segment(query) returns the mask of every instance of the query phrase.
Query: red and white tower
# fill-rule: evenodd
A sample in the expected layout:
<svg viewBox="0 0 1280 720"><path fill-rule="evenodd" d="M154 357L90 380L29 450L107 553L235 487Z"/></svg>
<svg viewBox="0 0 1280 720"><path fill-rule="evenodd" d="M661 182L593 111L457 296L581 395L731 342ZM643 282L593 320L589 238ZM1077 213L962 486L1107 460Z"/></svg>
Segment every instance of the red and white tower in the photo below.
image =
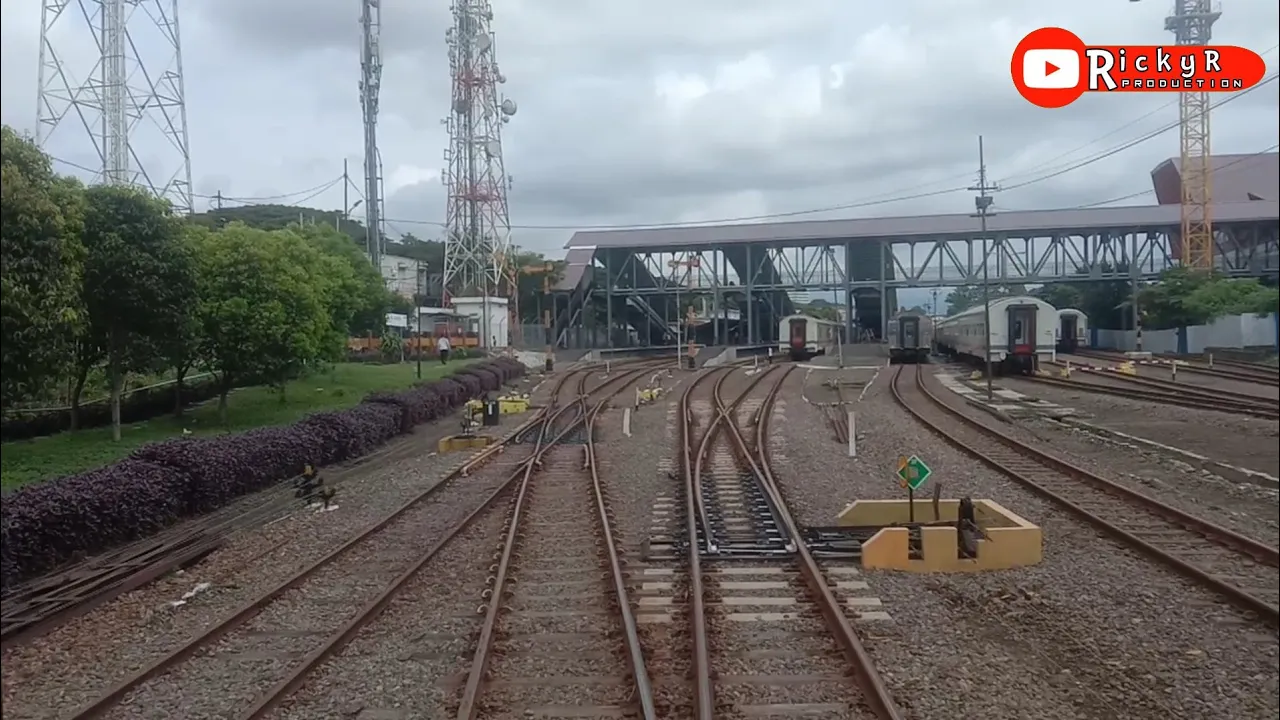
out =
<svg viewBox="0 0 1280 720"><path fill-rule="evenodd" d="M452 101L447 123L451 143L445 153L446 170L442 179L447 189L444 284L446 298L471 297L485 298L505 296L514 285L508 262L511 246L507 196L509 182L504 169L501 136L502 126L516 114L517 103L502 96L498 87L506 81L495 59L492 25L493 12L488 0L452 0L453 25L446 33L452 81ZM490 338L490 329L481 327L481 338ZM489 322L490 312L482 313L482 325Z"/></svg>

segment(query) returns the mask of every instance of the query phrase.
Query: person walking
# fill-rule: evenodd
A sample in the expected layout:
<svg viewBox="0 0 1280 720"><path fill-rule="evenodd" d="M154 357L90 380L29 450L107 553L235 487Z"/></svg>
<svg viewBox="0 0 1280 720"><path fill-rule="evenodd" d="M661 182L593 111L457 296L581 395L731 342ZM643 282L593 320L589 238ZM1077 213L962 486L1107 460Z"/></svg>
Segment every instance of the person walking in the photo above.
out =
<svg viewBox="0 0 1280 720"><path fill-rule="evenodd" d="M438 339L436 344L439 354L441 364L447 364L451 346L447 336L442 335Z"/></svg>

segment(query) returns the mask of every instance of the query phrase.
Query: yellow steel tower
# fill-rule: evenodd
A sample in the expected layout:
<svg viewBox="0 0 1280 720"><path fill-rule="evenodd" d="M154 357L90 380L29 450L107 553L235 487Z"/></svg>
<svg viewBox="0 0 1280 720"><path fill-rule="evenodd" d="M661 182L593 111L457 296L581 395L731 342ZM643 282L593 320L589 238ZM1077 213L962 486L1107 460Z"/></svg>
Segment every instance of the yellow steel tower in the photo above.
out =
<svg viewBox="0 0 1280 720"><path fill-rule="evenodd" d="M1214 269L1214 238L1212 224L1212 162L1210 136L1210 112L1209 93L1202 91L1191 91L1180 95L1181 261L1184 267L1205 270ZM1175 33L1177 45L1203 46L1209 43L1213 24L1222 14L1211 0L1175 0L1174 14L1165 19L1165 28Z"/></svg>

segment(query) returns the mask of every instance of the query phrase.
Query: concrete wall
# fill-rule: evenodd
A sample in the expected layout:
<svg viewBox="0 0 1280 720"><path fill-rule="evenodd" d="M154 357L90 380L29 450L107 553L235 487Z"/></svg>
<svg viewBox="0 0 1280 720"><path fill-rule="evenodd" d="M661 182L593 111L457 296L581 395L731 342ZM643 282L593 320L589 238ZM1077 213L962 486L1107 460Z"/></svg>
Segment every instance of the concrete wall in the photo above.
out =
<svg viewBox="0 0 1280 720"><path fill-rule="evenodd" d="M1252 314L1222 317L1207 325L1192 326L1183 329L1143 330L1143 350L1156 353L1200 353L1209 348L1278 347L1277 318L1275 314L1260 317ZM1129 331L1097 329L1094 346L1128 351L1136 350L1135 331Z"/></svg>

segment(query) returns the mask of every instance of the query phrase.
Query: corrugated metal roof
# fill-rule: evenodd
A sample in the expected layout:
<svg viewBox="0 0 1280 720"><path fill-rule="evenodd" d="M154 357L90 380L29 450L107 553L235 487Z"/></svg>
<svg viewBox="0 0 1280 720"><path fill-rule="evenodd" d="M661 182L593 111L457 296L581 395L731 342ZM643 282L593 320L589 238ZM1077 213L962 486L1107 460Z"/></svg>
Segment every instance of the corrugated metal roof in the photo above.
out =
<svg viewBox="0 0 1280 720"><path fill-rule="evenodd" d="M595 249L594 247L577 247L569 250L565 258L566 266L563 278L553 287L557 291L569 291L575 289L581 281L592 261Z"/></svg>
<svg viewBox="0 0 1280 720"><path fill-rule="evenodd" d="M565 248L610 247L673 247L738 243L799 242L875 238L932 238L942 236L972 236L980 231L979 219L966 214L955 214L834 220L622 230L580 231L571 237ZM1180 212L1178 206L1153 205L1127 207L1004 212L988 217L988 232L1019 236L1055 230L1089 231L1154 226L1171 227L1180 225ZM1214 205L1214 220L1224 222L1258 222L1278 219L1279 204L1275 200Z"/></svg>
<svg viewBox="0 0 1280 720"><path fill-rule="evenodd" d="M1255 201L1280 201L1280 153L1265 153L1261 154L1238 154L1218 155L1212 156L1212 195L1216 203L1241 203ZM1180 177L1180 158L1172 158L1165 161L1152 170L1153 183L1156 175L1164 168L1169 167ZM1176 204L1180 198L1160 198L1161 202Z"/></svg>

